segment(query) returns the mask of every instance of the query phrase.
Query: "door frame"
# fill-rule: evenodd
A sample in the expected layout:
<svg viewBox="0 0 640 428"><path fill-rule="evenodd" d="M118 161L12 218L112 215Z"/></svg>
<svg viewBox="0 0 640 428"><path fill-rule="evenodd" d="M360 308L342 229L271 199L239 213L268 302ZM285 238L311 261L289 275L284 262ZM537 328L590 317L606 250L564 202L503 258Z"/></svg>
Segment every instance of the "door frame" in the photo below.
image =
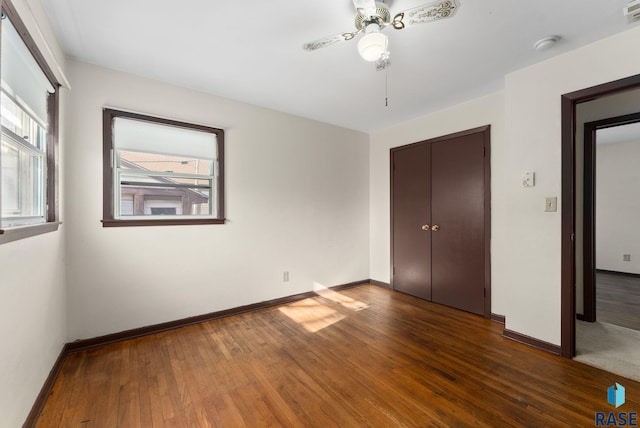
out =
<svg viewBox="0 0 640 428"><path fill-rule="evenodd" d="M440 142L473 134L482 133L484 145L484 162L483 166L484 172L484 228L485 232L484 239L484 260L485 264L484 275L484 287L485 291L484 302L484 311L483 316L488 319L492 319L491 306L491 191L491 167L490 156L491 152L490 147L491 138L490 137L491 125L487 125L478 127L420 141L410 144L390 148L389 158L390 186L390 281L391 289L395 291L394 282L394 252L393 248L394 236L393 226L394 222L393 206L394 172L394 151L401 150L413 146L421 144L428 144Z"/></svg>
<svg viewBox="0 0 640 428"><path fill-rule="evenodd" d="M584 124L584 206L583 235L583 313L581 319L590 322L596 322L596 283L595 279L596 263L596 206L596 130L640 122L640 112L608 118L590 122Z"/></svg>
<svg viewBox="0 0 640 428"><path fill-rule="evenodd" d="M561 95L561 140L562 168L561 179L562 183L561 214L561 356L571 359L575 354L575 320L576 316L575 293L575 188L576 181L575 170L576 105L581 103L591 101L609 95L639 88L640 84L640 74Z"/></svg>

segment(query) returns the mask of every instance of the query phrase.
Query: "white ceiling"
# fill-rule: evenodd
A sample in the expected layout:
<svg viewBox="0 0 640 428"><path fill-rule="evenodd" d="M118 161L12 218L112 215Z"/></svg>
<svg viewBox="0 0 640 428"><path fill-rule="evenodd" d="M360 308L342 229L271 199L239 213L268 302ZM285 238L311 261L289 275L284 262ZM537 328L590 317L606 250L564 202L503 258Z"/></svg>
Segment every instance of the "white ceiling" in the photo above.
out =
<svg viewBox="0 0 640 428"><path fill-rule="evenodd" d="M631 28L622 12L627 0L459 0L460 8L454 17L397 31L387 26L392 65L386 74L360 58L356 48L357 39L310 52L302 49L303 43L354 29L353 19L355 15L352 0L182 0L42 0L65 52L69 57L241 101L361 131L372 132L501 89L506 73ZM427 3L428 0L388 0L392 14ZM548 35L560 35L562 39L554 48L540 52L533 49L534 42ZM385 107L385 78L388 82L389 107Z"/></svg>

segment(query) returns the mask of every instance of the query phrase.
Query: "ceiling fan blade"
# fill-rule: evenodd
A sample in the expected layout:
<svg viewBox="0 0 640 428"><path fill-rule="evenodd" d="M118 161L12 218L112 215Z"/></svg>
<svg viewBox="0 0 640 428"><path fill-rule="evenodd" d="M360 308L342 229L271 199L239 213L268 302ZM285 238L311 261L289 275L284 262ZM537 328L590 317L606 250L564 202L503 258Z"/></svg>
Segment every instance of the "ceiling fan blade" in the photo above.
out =
<svg viewBox="0 0 640 428"><path fill-rule="evenodd" d="M390 24L394 28L399 30L408 27L419 24L433 21L445 18L452 17L456 12L459 6L456 0L440 0L435 2L430 3L398 13L394 17Z"/></svg>
<svg viewBox="0 0 640 428"><path fill-rule="evenodd" d="M347 41L352 39L363 30L352 32L347 32L323 38L303 44L303 49L310 51L316 50L324 47L333 45L340 42Z"/></svg>

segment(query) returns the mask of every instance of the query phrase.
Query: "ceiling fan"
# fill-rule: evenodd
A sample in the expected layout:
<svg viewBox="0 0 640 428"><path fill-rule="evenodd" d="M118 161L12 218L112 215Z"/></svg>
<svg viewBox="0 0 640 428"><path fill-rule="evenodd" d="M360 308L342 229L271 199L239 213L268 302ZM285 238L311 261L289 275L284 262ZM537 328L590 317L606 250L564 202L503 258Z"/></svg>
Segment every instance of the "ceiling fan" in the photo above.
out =
<svg viewBox="0 0 640 428"><path fill-rule="evenodd" d="M356 31L345 32L306 43L302 46L306 50L311 51L345 41L351 40L361 33L365 33L358 42L358 50L362 58L368 61L376 61L376 70L383 70L390 66L387 36L381 32L388 26L399 30L419 24L433 21L453 16L457 10L458 6L457 0L439 0L395 14L392 19L388 6L384 2L372 0L352 0L356 9L355 24Z"/></svg>

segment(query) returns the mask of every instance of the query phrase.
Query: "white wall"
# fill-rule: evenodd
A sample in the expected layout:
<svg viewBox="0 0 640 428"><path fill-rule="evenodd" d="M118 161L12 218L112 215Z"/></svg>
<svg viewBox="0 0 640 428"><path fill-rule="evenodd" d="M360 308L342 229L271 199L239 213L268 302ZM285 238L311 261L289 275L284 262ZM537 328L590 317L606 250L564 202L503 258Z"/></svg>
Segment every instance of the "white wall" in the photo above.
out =
<svg viewBox="0 0 640 428"><path fill-rule="evenodd" d="M0 427L17 427L22 425L66 340L66 306L63 228L58 231L0 245L0 339L3 343L0 347L0 414Z"/></svg>
<svg viewBox="0 0 640 428"><path fill-rule="evenodd" d="M504 269L504 247L507 238L501 225L505 222L503 179L505 163L504 114L504 94L500 92L413 120L371 135L370 168L371 219L370 236L371 279L390 283L390 185L389 164L390 148L396 147L485 125L491 125L492 240L491 245L492 261L492 313L505 314L506 288L503 275Z"/></svg>
<svg viewBox="0 0 640 428"><path fill-rule="evenodd" d="M0 427L17 427L23 424L47 376L67 339L66 330L65 250L64 225L58 231L0 245L0 343ZM52 32L38 1L14 1L15 8L59 79L64 82L63 74L64 60ZM62 129L60 145L64 147L64 129ZM60 179L63 185L65 175L61 172Z"/></svg>
<svg viewBox="0 0 640 428"><path fill-rule="evenodd" d="M492 312L506 315L506 328L560 346L561 262L560 252L561 242L561 95L566 93L640 73L640 58L629 54L640 39L639 27L554 58L506 75L504 92L453 107L371 135L370 171L371 215L370 242L371 278L390 282L389 183L389 148L398 146L486 124L492 124ZM528 171L536 172L536 187L524 188L521 184L522 174ZM546 196L558 196L558 213L544 213Z"/></svg>
<svg viewBox="0 0 640 428"><path fill-rule="evenodd" d="M596 148L596 169L597 173L596 192L596 268L606 270L640 274L640 169L638 165L640 161L640 135L638 141L606 144L598 144ZM623 254L631 254L631 261L623 261Z"/></svg>
<svg viewBox="0 0 640 428"><path fill-rule="evenodd" d="M508 287L506 320L508 329L554 344L560 345L561 310L561 227L560 210L556 213L544 213L544 196L561 196L561 95L566 93L640 73L640 57L628 53L634 51L640 38L640 27L625 32L549 60L507 75L505 83L507 156L504 192L507 202L507 214L504 226L507 237L505 274ZM520 178L523 171L535 171L537 183L535 188L521 188Z"/></svg>
<svg viewBox="0 0 640 428"><path fill-rule="evenodd" d="M308 291L318 286L331 286L369 278L369 249L368 135L248 105L79 62L68 61L69 75L73 90L69 99L67 161L67 205L69 308L70 339L82 339L239 306ZM106 106L225 128L225 176L227 225L103 228L100 222L102 214L102 109ZM283 271L290 271L290 282L282 283Z"/></svg>

